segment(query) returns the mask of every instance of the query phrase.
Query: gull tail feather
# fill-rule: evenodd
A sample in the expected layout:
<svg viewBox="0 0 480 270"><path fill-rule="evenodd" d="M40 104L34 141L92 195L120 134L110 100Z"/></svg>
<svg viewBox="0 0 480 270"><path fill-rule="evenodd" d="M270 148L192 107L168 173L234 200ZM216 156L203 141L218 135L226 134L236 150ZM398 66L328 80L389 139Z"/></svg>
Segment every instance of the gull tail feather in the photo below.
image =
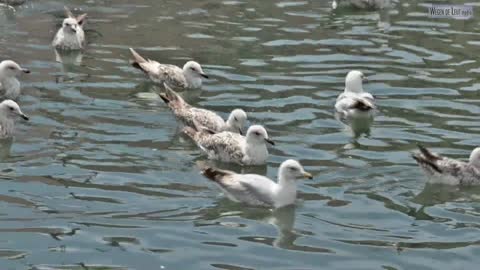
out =
<svg viewBox="0 0 480 270"><path fill-rule="evenodd" d="M434 170L438 172L438 173L442 173L442 171L437 165L435 162L427 159L422 155L418 154L412 154L412 158L414 158L417 162L419 164L423 166L429 167Z"/></svg>
<svg viewBox="0 0 480 270"><path fill-rule="evenodd" d="M142 63L146 63L148 61L139 54L132 48L129 48L130 51L133 57L133 59L131 63L132 66L138 69L143 70L144 70L141 65Z"/></svg>
<svg viewBox="0 0 480 270"><path fill-rule="evenodd" d="M441 159L439 156L433 153L429 150L420 144L417 145L417 146L425 158L433 161Z"/></svg>
<svg viewBox="0 0 480 270"><path fill-rule="evenodd" d="M165 83L163 83L165 89L165 93L160 94L160 96L165 103L170 105L173 106L179 106L185 104L183 98L170 87Z"/></svg>
<svg viewBox="0 0 480 270"><path fill-rule="evenodd" d="M71 18L75 18L73 14L67 6L64 6L65 14L67 17Z"/></svg>
<svg viewBox="0 0 480 270"><path fill-rule="evenodd" d="M203 175L207 178L215 182L220 183L224 180L225 177L232 175L232 172L230 171L218 169L210 167L206 167L201 173Z"/></svg>
<svg viewBox="0 0 480 270"><path fill-rule="evenodd" d="M356 109L362 111L369 111L375 108L374 104L373 104L369 101L365 99L356 99L354 103L348 108L352 109Z"/></svg>

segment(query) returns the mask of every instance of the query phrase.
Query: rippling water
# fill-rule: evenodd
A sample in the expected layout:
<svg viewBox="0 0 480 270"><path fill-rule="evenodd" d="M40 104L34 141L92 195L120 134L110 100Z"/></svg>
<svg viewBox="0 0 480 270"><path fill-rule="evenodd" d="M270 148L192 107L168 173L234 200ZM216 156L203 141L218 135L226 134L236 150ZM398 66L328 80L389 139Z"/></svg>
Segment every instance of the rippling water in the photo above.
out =
<svg viewBox="0 0 480 270"><path fill-rule="evenodd" d="M32 70L32 74L22 77L25 95L19 100L23 110L32 116L30 122L20 122L14 142L3 142L0 179L0 264L2 269L387 269L475 269L480 255L480 190L425 185L425 178L409 154L419 142L454 157L466 158L474 147L480 144L479 54L479 17L465 21L426 18L426 6L419 1L406 1L385 12L345 10L332 12L327 1L141 1L114 0L68 1L66 5L88 12L87 35L90 44L84 55L69 55L59 64L49 43L62 20L64 1L32 1L15 11L0 9L0 57L14 59ZM206 159L189 140L179 134L176 121L163 102L151 94L156 87L128 63L128 47L133 47L149 58L180 65L192 58L200 62L211 77L201 90L186 95L190 103L226 114L237 106L248 111L251 123L263 123L276 142L267 166L243 169L275 177L278 164L288 158L298 158L314 176L314 181L300 182L297 206L274 211L246 207L227 201L217 188L199 175L197 165ZM362 69L372 81L364 87L378 97L379 111L368 135L356 136L333 116L333 102L343 88L344 75L351 69Z"/></svg>

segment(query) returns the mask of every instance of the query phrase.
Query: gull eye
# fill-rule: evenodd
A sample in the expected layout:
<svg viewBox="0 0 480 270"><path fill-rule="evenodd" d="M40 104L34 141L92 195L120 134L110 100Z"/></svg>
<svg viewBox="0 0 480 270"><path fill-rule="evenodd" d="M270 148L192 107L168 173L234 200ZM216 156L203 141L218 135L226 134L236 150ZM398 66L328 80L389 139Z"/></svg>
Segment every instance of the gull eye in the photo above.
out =
<svg viewBox="0 0 480 270"><path fill-rule="evenodd" d="M10 111L14 111L14 108L13 107L9 107Z"/></svg>
<svg viewBox="0 0 480 270"><path fill-rule="evenodd" d="M193 71L195 71L197 70L193 67L189 68Z"/></svg>
<svg viewBox="0 0 480 270"><path fill-rule="evenodd" d="M237 121L238 121L237 117L234 117L234 120Z"/></svg>
<svg viewBox="0 0 480 270"><path fill-rule="evenodd" d="M289 167L290 171L297 171L299 170L295 167Z"/></svg>
<svg viewBox="0 0 480 270"><path fill-rule="evenodd" d="M257 131L253 133L256 135L259 136L261 135L260 132Z"/></svg>
<svg viewBox="0 0 480 270"><path fill-rule="evenodd" d="M11 66L7 67L11 70L15 70L15 67Z"/></svg>

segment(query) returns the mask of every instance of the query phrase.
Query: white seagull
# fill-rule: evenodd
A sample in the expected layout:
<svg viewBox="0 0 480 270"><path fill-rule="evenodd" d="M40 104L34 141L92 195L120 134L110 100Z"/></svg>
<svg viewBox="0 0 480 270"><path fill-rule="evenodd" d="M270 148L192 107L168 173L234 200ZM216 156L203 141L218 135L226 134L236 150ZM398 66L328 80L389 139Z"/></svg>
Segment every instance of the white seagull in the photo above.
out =
<svg viewBox="0 0 480 270"><path fill-rule="evenodd" d="M368 80L366 77L361 71L353 70L347 74L345 81L345 88L343 93L338 96L336 101L335 108L342 118L353 118L362 116L366 116L371 117L373 114L373 110L375 109L374 98L371 94L363 90L363 82Z"/></svg>
<svg viewBox="0 0 480 270"><path fill-rule="evenodd" d="M235 133L225 131L218 133L214 133L201 127L194 120L195 128L185 126L184 131L203 151L207 153L209 158L222 161L223 162L230 162L245 165L258 165L265 164L268 157L268 150L266 144L267 143L274 145L274 143L269 137L265 128L259 125L253 125L249 127L245 136Z"/></svg>
<svg viewBox="0 0 480 270"><path fill-rule="evenodd" d="M208 78L208 76L204 73L200 64L194 61L189 61L184 65L182 69L174 65L164 64L160 64L159 62L144 58L135 51L134 49L130 48L133 58L132 66L141 70L148 75L151 80L161 85L165 83L172 88L177 90L192 89L197 89L202 87L202 78Z"/></svg>
<svg viewBox="0 0 480 270"><path fill-rule="evenodd" d="M63 50L79 50L84 48L85 44L85 36L83 28L87 14L82 14L76 17L72 13L66 6L65 10L67 18L63 19L62 26L58 31L55 36L52 42L52 46L58 49Z"/></svg>
<svg viewBox="0 0 480 270"><path fill-rule="evenodd" d="M301 177L312 179L312 175L304 170L300 163L291 159L283 162L280 166L278 179L277 183L267 177L255 174L240 174L230 171L217 169L209 167L202 171L203 175L216 183L230 199L236 202L242 202L250 205L271 207L278 208L295 203L297 192L297 187L296 180Z"/></svg>
<svg viewBox="0 0 480 270"><path fill-rule="evenodd" d="M431 183L436 183L454 185L480 185L480 147L475 148L471 153L468 162L460 161L442 156L432 152L419 144L420 153L413 153L412 156L420 166L428 177L428 181Z"/></svg>
<svg viewBox="0 0 480 270"><path fill-rule="evenodd" d="M15 101L11 100L5 100L0 103L0 138L7 138L13 136L14 129L15 123L16 118L20 117L26 120L30 120L21 110L19 106Z"/></svg>
<svg viewBox="0 0 480 270"><path fill-rule="evenodd" d="M217 132L228 131L241 134L247 120L247 115L242 109L236 109L231 112L226 122L222 117L209 110L194 107L189 104L177 93L164 83L164 85L166 92L159 95L162 99L169 107L177 118L186 126L194 127L194 121L203 127L216 133Z"/></svg>
<svg viewBox="0 0 480 270"><path fill-rule="evenodd" d="M0 100L11 99L16 99L19 97L21 90L20 83L17 77L22 73L30 73L30 70L23 68L15 62L11 60L5 60L0 63Z"/></svg>

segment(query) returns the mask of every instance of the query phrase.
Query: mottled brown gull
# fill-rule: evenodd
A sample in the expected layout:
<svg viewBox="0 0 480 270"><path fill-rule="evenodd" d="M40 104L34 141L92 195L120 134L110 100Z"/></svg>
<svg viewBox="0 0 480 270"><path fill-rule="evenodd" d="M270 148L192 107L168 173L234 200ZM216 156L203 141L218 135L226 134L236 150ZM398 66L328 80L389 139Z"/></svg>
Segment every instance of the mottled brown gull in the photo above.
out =
<svg viewBox="0 0 480 270"><path fill-rule="evenodd" d="M209 110L194 107L189 104L177 93L168 86L169 85L164 84L166 92L159 95L162 99L169 107L177 118L186 126L194 127L194 121L200 125L214 132L228 131L241 134L247 120L247 115L243 110L239 109L232 110L226 122L224 119L214 112Z"/></svg>
<svg viewBox="0 0 480 270"><path fill-rule="evenodd" d="M430 183L437 183L453 185L480 185L480 147L475 148L471 153L468 162L461 161L442 156L432 152L420 145L418 145L420 152L412 154L412 156L417 162L427 176Z"/></svg>
<svg viewBox="0 0 480 270"><path fill-rule="evenodd" d="M265 128L259 125L251 125L247 131L246 136L226 131L218 133L213 133L200 127L197 123L195 128L185 126L184 131L203 151L207 153L209 158L222 161L223 162L230 162L245 165L258 165L265 164L268 157L268 151L266 143L275 144L269 137Z"/></svg>
<svg viewBox="0 0 480 270"><path fill-rule="evenodd" d="M208 78L208 76L204 73L200 64L194 61L189 61L184 65L182 69L174 65L166 64L162 64L156 61L144 58L133 49L130 48L133 58L132 65L147 74L151 80L162 85L165 83L172 88L178 90L202 88L202 78Z"/></svg>

